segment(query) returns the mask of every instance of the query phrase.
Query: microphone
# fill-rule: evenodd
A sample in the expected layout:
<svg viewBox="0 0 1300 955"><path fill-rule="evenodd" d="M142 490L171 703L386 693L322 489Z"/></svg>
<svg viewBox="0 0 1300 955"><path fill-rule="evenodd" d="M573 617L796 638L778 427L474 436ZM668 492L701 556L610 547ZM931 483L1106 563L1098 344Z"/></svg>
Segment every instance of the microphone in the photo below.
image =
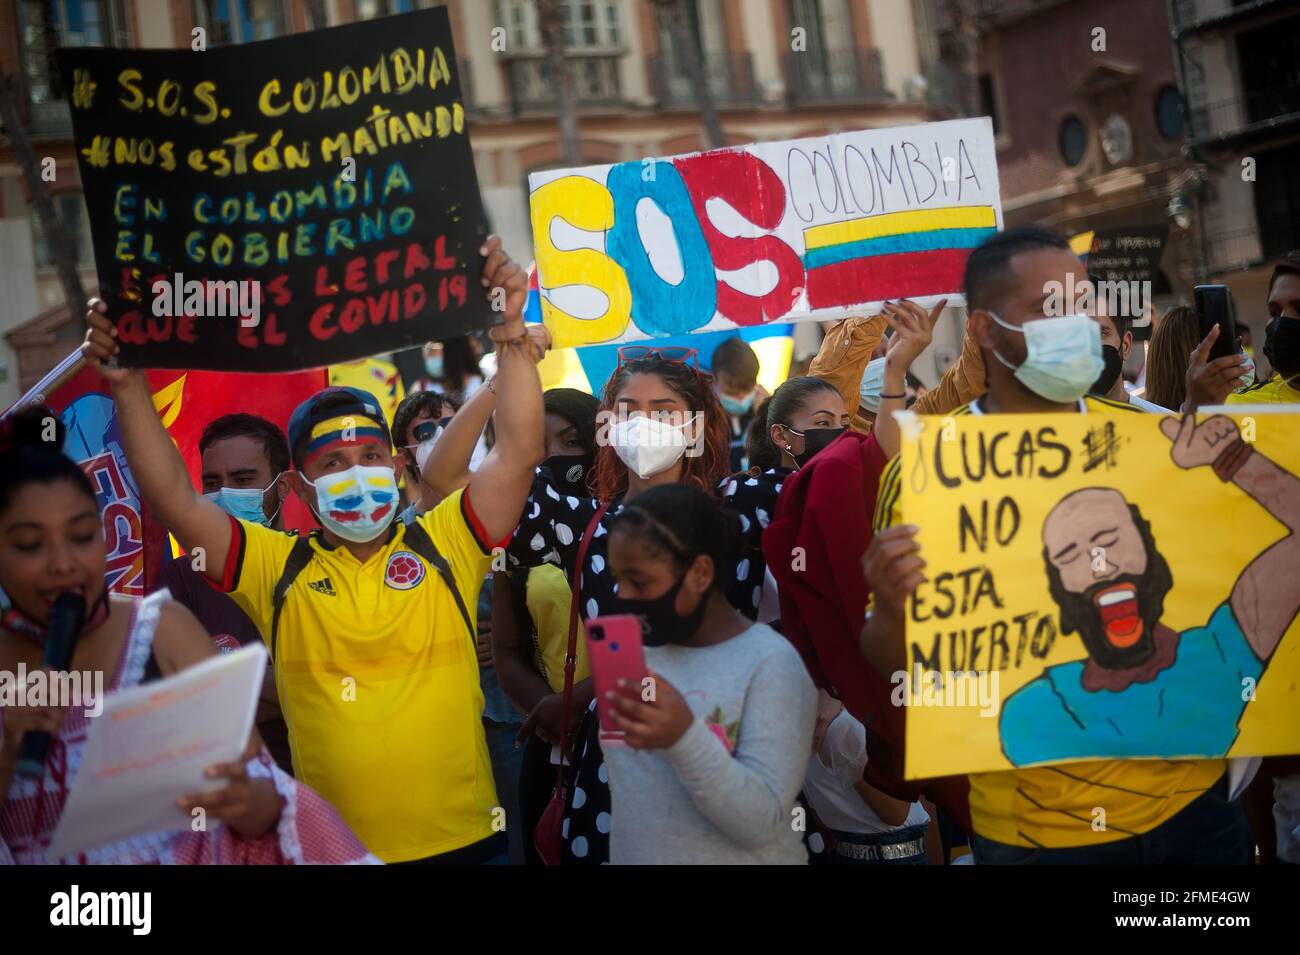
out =
<svg viewBox="0 0 1300 955"><path fill-rule="evenodd" d="M50 610L41 666L57 672L66 671L70 666L75 646L86 618L86 603L84 597L74 591L59 594ZM51 734L44 731L32 731L24 735L14 774L20 778L33 779L39 778L43 773Z"/></svg>

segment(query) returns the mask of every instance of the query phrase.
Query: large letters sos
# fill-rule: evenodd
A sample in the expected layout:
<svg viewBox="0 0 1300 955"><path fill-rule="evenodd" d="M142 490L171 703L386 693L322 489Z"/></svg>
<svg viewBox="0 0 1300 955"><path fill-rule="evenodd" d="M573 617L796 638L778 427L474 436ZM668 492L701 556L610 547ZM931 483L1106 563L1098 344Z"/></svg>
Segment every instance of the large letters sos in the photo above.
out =
<svg viewBox="0 0 1300 955"><path fill-rule="evenodd" d="M963 267L970 250L1003 225L991 121L979 118L745 146L669 158L534 173L530 176L531 214L544 319L560 347L665 336L786 321L833 317L905 296L927 305L943 297L959 305Z"/></svg>

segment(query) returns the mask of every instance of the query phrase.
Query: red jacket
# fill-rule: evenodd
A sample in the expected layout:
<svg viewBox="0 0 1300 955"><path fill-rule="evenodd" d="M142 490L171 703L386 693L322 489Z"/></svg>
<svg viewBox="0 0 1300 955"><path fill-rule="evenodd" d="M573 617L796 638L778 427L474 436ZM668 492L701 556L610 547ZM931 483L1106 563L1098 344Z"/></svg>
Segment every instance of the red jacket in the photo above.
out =
<svg viewBox="0 0 1300 955"><path fill-rule="evenodd" d="M905 782L903 776L905 709L891 705L893 685L874 670L862 655L859 642L869 591L862 569L862 557L872 538L872 519L881 475L888 461L874 437L849 430L784 481L774 517L762 537L764 557L778 584L784 634L800 653L814 682L842 701L849 712L867 727L869 758L866 777L871 784L900 799L915 800L921 792L944 808L969 833L968 783L965 776Z"/></svg>

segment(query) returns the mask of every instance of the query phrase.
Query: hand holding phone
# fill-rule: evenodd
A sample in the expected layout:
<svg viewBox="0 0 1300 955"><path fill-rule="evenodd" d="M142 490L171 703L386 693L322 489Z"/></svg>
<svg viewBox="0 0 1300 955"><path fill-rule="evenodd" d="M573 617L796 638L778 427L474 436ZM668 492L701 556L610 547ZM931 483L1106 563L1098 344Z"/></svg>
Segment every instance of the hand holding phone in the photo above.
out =
<svg viewBox="0 0 1300 955"><path fill-rule="evenodd" d="M1207 357L1207 362L1238 354L1241 350L1235 319L1235 310L1230 289L1225 285L1199 285L1194 288L1194 302L1199 324L1200 338L1204 339L1215 326L1219 326L1219 334Z"/></svg>
<svg viewBox="0 0 1300 955"><path fill-rule="evenodd" d="M634 615L612 615L594 618L586 623L586 634L600 726L600 740L603 746L608 743L622 744L625 734L617 728L610 715L610 703L606 695L611 692L627 692L619 689L619 682L624 679L635 686L640 686L647 673L640 620Z"/></svg>

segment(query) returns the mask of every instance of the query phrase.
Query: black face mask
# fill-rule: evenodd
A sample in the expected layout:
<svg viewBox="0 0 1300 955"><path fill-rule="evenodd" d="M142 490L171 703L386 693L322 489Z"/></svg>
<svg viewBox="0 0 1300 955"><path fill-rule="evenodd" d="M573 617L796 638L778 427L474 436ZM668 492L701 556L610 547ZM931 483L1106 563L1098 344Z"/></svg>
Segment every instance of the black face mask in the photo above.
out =
<svg viewBox="0 0 1300 955"><path fill-rule="evenodd" d="M562 495L578 497L591 497L586 481L593 463L593 456L586 454L581 455L558 455L547 458L541 465L550 470L555 488Z"/></svg>
<svg viewBox="0 0 1300 955"><path fill-rule="evenodd" d="M634 615L641 618L643 642L646 646L659 647L667 644L684 645L690 641L698 630L707 607L708 595L703 595L696 608L683 618L675 611L675 600L684 580L684 574L667 592L658 598L642 600L628 599L616 596L613 600L613 613Z"/></svg>
<svg viewBox="0 0 1300 955"><path fill-rule="evenodd" d="M1124 360L1118 348L1112 345L1102 345L1102 353L1104 364L1104 369L1099 377L1089 390L1092 395L1106 396L1110 391L1121 374Z"/></svg>
<svg viewBox="0 0 1300 955"><path fill-rule="evenodd" d="M810 428L801 433L787 428L792 434L801 435L804 439L804 451L798 455L792 455L799 467L803 466L817 453L826 447L848 429L842 428Z"/></svg>
<svg viewBox="0 0 1300 955"><path fill-rule="evenodd" d="M1264 353L1274 370L1279 373L1286 382L1294 387L1300 374L1300 319L1279 316L1268 322L1263 349Z"/></svg>

